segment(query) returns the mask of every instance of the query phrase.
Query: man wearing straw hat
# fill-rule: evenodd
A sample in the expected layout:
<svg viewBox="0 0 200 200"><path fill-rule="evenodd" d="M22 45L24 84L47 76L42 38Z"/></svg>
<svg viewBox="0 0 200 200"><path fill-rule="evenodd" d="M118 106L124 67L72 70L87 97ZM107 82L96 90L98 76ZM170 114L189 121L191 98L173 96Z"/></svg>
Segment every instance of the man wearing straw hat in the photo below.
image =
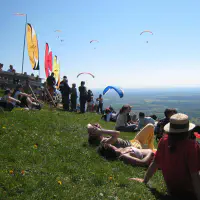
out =
<svg viewBox="0 0 200 200"><path fill-rule="evenodd" d="M200 200L200 146L196 140L189 139L195 127L195 125L189 122L188 116L181 113L179 113L172 116L169 123L165 125L164 130L166 133L160 141L154 160L148 169L144 179L134 178L130 180L135 180L146 184L154 174L158 168L160 168L164 177L165 182L168 190L168 193L174 197L178 197L178 199L186 199L190 200L193 199Z"/></svg>

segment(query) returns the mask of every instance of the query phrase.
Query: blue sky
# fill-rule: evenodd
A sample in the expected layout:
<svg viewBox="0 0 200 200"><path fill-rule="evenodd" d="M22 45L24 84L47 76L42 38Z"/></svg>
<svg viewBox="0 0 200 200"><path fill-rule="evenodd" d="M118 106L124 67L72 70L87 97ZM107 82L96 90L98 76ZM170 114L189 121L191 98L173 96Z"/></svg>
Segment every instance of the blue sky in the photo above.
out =
<svg viewBox="0 0 200 200"><path fill-rule="evenodd" d="M79 84L81 80L85 80L89 88L102 88L108 85L116 85L124 88L147 87L157 87L194 86L199 85L200 81L199 77L200 71L200 27L199 23L200 15L199 9L200 7L200 0L187 1L173 0L162 1L158 0L145 0L141 1L129 0L119 1L109 0L103 0L99 1L93 0L59 0L55 1L49 0L36 0L32 1L28 0L9 0L1 2L0 23L0 43L1 49L0 58L0 62L4 64L4 69L8 68L9 64L13 64L16 70L20 73L21 67L25 17L15 17L12 13L19 12L28 14L28 22L32 24L37 34L39 43L41 76L45 78L44 67L44 57L45 43L48 42L54 54L58 56L61 66L61 77L67 74L70 84L74 82ZM26 47L24 72L33 73L29 60ZM84 76L76 78L77 74L83 71L89 71L95 75L95 80L88 76ZM57 38L58 34L53 31L57 29L63 30L59 35L65 40L62 44ZM93 39L97 39L99 42L95 47L88 42ZM146 34L139 35L144 30L151 30L155 35Z"/></svg>

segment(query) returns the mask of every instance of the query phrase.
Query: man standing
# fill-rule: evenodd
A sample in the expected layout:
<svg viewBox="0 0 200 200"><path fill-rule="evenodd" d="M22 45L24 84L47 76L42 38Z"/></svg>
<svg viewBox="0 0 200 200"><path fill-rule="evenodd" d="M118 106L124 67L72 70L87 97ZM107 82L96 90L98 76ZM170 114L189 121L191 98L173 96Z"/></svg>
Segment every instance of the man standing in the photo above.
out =
<svg viewBox="0 0 200 200"><path fill-rule="evenodd" d="M71 97L71 111L76 111L77 97L77 93L76 84L74 84L76 83L72 84Z"/></svg>
<svg viewBox="0 0 200 200"><path fill-rule="evenodd" d="M88 97L87 92L87 90L85 86L85 82L83 80L81 83L81 86L79 86L80 98L80 111L81 113L85 113L85 106L87 99L87 95Z"/></svg>
<svg viewBox="0 0 200 200"><path fill-rule="evenodd" d="M60 86L60 90L62 94L62 98L63 108L65 111L69 111L69 96L71 92L71 89L68 84L68 81L66 76L64 76L63 79L63 81L61 81Z"/></svg>
<svg viewBox="0 0 200 200"><path fill-rule="evenodd" d="M54 87L56 83L56 81L54 77L54 73L52 72L50 76L48 76L47 81L47 85L49 92L53 98L54 91Z"/></svg>

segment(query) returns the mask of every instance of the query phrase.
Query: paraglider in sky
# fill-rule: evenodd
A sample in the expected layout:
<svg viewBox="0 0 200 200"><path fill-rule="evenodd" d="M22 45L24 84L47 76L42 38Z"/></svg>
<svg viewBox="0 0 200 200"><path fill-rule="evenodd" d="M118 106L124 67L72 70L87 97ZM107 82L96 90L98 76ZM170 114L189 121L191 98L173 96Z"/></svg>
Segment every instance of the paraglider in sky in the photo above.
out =
<svg viewBox="0 0 200 200"><path fill-rule="evenodd" d="M153 32L149 30L146 30L140 33L140 35L141 35L145 33L147 33L153 35ZM148 43L148 41L145 42Z"/></svg>
<svg viewBox="0 0 200 200"><path fill-rule="evenodd" d="M153 32L149 30L146 30L140 33L141 36L143 33L149 33L153 35Z"/></svg>
<svg viewBox="0 0 200 200"><path fill-rule="evenodd" d="M96 77L92 74L88 72L82 72L78 74L77 77L77 79L80 75L85 74L87 74L93 77L94 78Z"/></svg>
<svg viewBox="0 0 200 200"><path fill-rule="evenodd" d="M99 41L97 40L92 40L91 39L90 44L93 44L94 48L95 50L96 48L97 43L99 43Z"/></svg>
<svg viewBox="0 0 200 200"><path fill-rule="evenodd" d="M121 99L124 95L124 92L121 88L113 86L108 86L104 89L103 94L104 95L109 92L109 90L113 89L114 90L118 93L118 94Z"/></svg>
<svg viewBox="0 0 200 200"><path fill-rule="evenodd" d="M58 35L56 37L61 43L65 41L64 40L60 35L59 33L60 33L63 31L61 30L55 30L54 33L55 31Z"/></svg>
<svg viewBox="0 0 200 200"><path fill-rule="evenodd" d="M97 40L91 40L90 43L96 42L100 42Z"/></svg>

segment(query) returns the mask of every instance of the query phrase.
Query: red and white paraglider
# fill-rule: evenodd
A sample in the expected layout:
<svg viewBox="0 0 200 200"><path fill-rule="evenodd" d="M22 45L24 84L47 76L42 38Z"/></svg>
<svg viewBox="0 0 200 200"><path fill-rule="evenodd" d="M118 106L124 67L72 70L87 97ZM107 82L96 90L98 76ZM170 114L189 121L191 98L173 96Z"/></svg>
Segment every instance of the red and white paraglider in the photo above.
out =
<svg viewBox="0 0 200 200"><path fill-rule="evenodd" d="M82 72L78 74L77 77L77 78L81 75L86 74L92 76L94 79L95 77L92 73L88 72Z"/></svg>
<svg viewBox="0 0 200 200"><path fill-rule="evenodd" d="M153 35L153 32L149 30L145 30L140 33L140 35L142 35L146 33ZM148 43L148 41L145 42Z"/></svg>

